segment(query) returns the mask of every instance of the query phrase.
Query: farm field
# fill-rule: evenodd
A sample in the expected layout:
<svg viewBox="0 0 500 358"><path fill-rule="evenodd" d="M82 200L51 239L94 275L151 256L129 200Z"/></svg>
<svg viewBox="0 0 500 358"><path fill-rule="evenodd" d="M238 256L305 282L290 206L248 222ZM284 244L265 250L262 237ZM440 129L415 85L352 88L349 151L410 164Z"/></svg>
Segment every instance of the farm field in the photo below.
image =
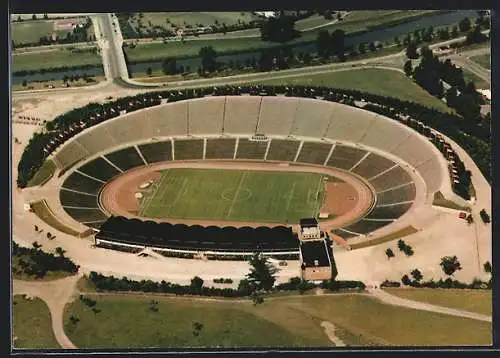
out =
<svg viewBox="0 0 500 358"><path fill-rule="evenodd" d="M171 169L163 171L159 182L152 186L150 193L145 195L141 202L140 216L158 218L229 220L246 221L279 222L284 223L290 221L294 222L303 217L314 216L319 209L321 194L323 186L323 176L315 173L294 173L201 169Z"/></svg>
<svg viewBox="0 0 500 358"><path fill-rule="evenodd" d="M209 301L180 297L176 298L162 295L148 296L128 294L86 294L96 300L97 314L77 299L67 306L64 319L66 335L80 348L182 347L234 347L333 346L320 325L324 320L335 324L335 334L348 346L395 346L486 345L491 344L491 324L474 320L393 306L383 304L363 294L335 294L320 296L309 295L299 296L267 297L262 304L255 306L248 300L235 300ZM193 325L196 321L204 326L198 335L193 334ZM157 313L149 308L151 299L157 301ZM70 314L81 320L76 325L69 322Z"/></svg>
<svg viewBox="0 0 500 358"><path fill-rule="evenodd" d="M16 348L60 348L55 338L51 325L51 318L49 310L46 304L40 298L35 298L28 300L22 295L13 295L12 316L12 336L15 337L13 345Z"/></svg>
<svg viewBox="0 0 500 358"><path fill-rule="evenodd" d="M27 70L34 70L47 69L68 66L73 66L94 65L98 67L102 66L101 58L96 52L92 52L92 48L84 50L86 52L73 52L72 50L65 48L53 49L55 50L41 52L13 54L12 59L12 72Z"/></svg>
<svg viewBox="0 0 500 358"><path fill-rule="evenodd" d="M19 22L11 22L12 38L15 44L38 43L40 38L45 36L50 37L54 31L54 28L57 20L52 20L35 20ZM65 36L73 30L56 30L55 33L60 38L67 37ZM80 23L85 21L85 19L80 17L81 18L74 18L73 21ZM94 34L93 26L90 26L87 31L87 34Z"/></svg>
<svg viewBox="0 0 500 358"><path fill-rule="evenodd" d="M446 289L407 288L387 288L386 291L396 296L403 298L452 308L474 312L486 315L492 315L492 290Z"/></svg>
<svg viewBox="0 0 500 358"><path fill-rule="evenodd" d="M484 55L483 55L471 57L471 61L472 60L477 63L483 67L487 69L491 69L491 56L490 54L486 54Z"/></svg>

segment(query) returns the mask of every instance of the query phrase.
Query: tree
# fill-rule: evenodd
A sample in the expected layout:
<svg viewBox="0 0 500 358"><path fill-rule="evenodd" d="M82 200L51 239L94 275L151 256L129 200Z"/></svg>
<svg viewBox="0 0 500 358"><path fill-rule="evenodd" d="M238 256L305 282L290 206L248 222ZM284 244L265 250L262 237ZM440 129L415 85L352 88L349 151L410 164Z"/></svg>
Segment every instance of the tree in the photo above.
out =
<svg viewBox="0 0 500 358"><path fill-rule="evenodd" d="M480 212L481 219L482 219L484 223L489 223L490 221L490 216L487 214L485 209L482 209Z"/></svg>
<svg viewBox="0 0 500 358"><path fill-rule="evenodd" d="M317 36L316 43L317 52L319 56L325 58L331 55L331 46L332 45L330 36L328 32L329 31L323 30L318 32Z"/></svg>
<svg viewBox="0 0 500 358"><path fill-rule="evenodd" d="M389 259L395 256L395 255L392 249L390 248L388 248L385 252L388 258Z"/></svg>
<svg viewBox="0 0 500 358"><path fill-rule="evenodd" d="M38 232L39 230L38 226L36 225L34 225L34 228L35 232Z"/></svg>
<svg viewBox="0 0 500 358"><path fill-rule="evenodd" d="M249 296L255 290L255 286L253 284L252 285L248 279L241 279L239 283L238 288L237 290L245 296Z"/></svg>
<svg viewBox="0 0 500 358"><path fill-rule="evenodd" d="M25 79L23 79L22 84L23 87L26 87L27 85L27 80Z"/></svg>
<svg viewBox="0 0 500 358"><path fill-rule="evenodd" d="M44 12L43 17L46 21L48 19L48 15L49 14L45 13Z"/></svg>
<svg viewBox="0 0 500 358"><path fill-rule="evenodd" d="M370 42L369 46L369 50L372 52L375 52L376 51L376 47L374 42Z"/></svg>
<svg viewBox="0 0 500 358"><path fill-rule="evenodd" d="M411 76L413 72L412 63L412 62L410 59L406 61L404 65L404 71L407 76Z"/></svg>
<svg viewBox="0 0 500 358"><path fill-rule="evenodd" d="M471 28L471 21L466 17L460 21L458 25L460 32L466 32L470 30Z"/></svg>
<svg viewBox="0 0 500 358"><path fill-rule="evenodd" d="M454 38L458 37L458 29L456 25L455 24L452 28L451 33L451 37Z"/></svg>
<svg viewBox="0 0 500 358"><path fill-rule="evenodd" d="M196 276L192 279L191 280L190 289L192 293L200 294L201 293L204 281L200 277Z"/></svg>
<svg viewBox="0 0 500 358"><path fill-rule="evenodd" d="M474 222L472 214L469 214L466 219L469 225L473 223Z"/></svg>
<svg viewBox="0 0 500 358"><path fill-rule="evenodd" d="M398 45L396 46L400 46L401 44L401 42L398 36L395 36L394 39L394 43Z"/></svg>
<svg viewBox="0 0 500 358"><path fill-rule="evenodd" d="M152 74L152 68L150 67L148 67L146 72L148 76L151 76Z"/></svg>
<svg viewBox="0 0 500 358"><path fill-rule="evenodd" d="M360 43L358 46L358 50L360 54L362 54L366 53L366 50L365 43Z"/></svg>
<svg viewBox="0 0 500 358"><path fill-rule="evenodd" d="M22 22L23 20L21 16L19 15L17 19L18 22Z"/></svg>
<svg viewBox="0 0 500 358"><path fill-rule="evenodd" d="M331 49L332 53L336 55L340 61L344 61L345 59L345 34L343 30L338 29L334 31L333 31L331 35Z"/></svg>
<svg viewBox="0 0 500 358"><path fill-rule="evenodd" d="M55 251L58 256L63 257L64 257L65 252L66 252L63 248L59 247L56 247Z"/></svg>
<svg viewBox="0 0 500 358"><path fill-rule="evenodd" d="M402 276L401 281L403 284L407 286L411 284L411 281L408 275L406 275L406 274Z"/></svg>
<svg viewBox="0 0 500 358"><path fill-rule="evenodd" d="M422 280L423 278L423 276L420 270L416 269L415 269L411 272L412 278L413 276L414 281L418 282Z"/></svg>
<svg viewBox="0 0 500 358"><path fill-rule="evenodd" d="M458 262L457 256L446 256L441 259L440 265L445 274L449 276L454 274L457 270L461 270L462 268L459 261Z"/></svg>
<svg viewBox="0 0 500 358"><path fill-rule="evenodd" d="M37 250L41 248L43 246L41 245L36 241L35 240L32 244L33 248Z"/></svg>
<svg viewBox="0 0 500 358"><path fill-rule="evenodd" d="M216 60L217 54L213 47L211 46L206 46L201 48L199 52L199 56L201 57L203 71L211 72L215 71L216 67Z"/></svg>
<svg viewBox="0 0 500 358"><path fill-rule="evenodd" d="M406 246L405 242L401 239L399 239L397 243L397 245L400 251L404 251L404 249Z"/></svg>
<svg viewBox="0 0 500 358"><path fill-rule="evenodd" d="M405 255L407 256L411 256L415 253L414 252L411 246L407 245L406 245L403 251L404 251Z"/></svg>
<svg viewBox="0 0 500 358"><path fill-rule="evenodd" d="M264 302L264 298L259 293L255 292L254 291L251 295L252 303L253 301L254 306L258 304L262 304Z"/></svg>
<svg viewBox="0 0 500 358"><path fill-rule="evenodd" d="M177 73L177 69L176 60L175 58L166 58L162 63L162 69L164 74L167 75L172 75Z"/></svg>
<svg viewBox="0 0 500 358"><path fill-rule="evenodd" d="M261 38L262 41L283 42L289 41L296 37L300 35L300 32L294 29L295 19L291 16L287 16L282 12L279 17L275 18L271 17L263 21L260 28Z"/></svg>
<svg viewBox="0 0 500 358"><path fill-rule="evenodd" d="M193 335L195 336L199 336L204 326L202 323L196 321L192 323L193 331Z"/></svg>
<svg viewBox="0 0 500 358"><path fill-rule="evenodd" d="M50 240L52 238L52 234L49 232L47 232L46 236L48 237L46 238Z"/></svg>
<svg viewBox="0 0 500 358"><path fill-rule="evenodd" d="M406 51L406 56L410 59L418 59L419 57L417 50L417 47L415 42L411 41L408 44Z"/></svg>
<svg viewBox="0 0 500 358"><path fill-rule="evenodd" d="M251 267L250 273L246 275L250 283L254 285L257 290L263 290L267 291L272 288L276 280L275 275L277 269L270 263L266 257L259 253L256 253L250 258L249 263Z"/></svg>
<svg viewBox="0 0 500 358"><path fill-rule="evenodd" d="M483 267L485 272L487 273L491 273L492 271L492 266L490 262L488 261L484 263Z"/></svg>
<svg viewBox="0 0 500 358"><path fill-rule="evenodd" d="M32 16L32 20L37 20L37 18L36 14L33 14Z"/></svg>
<svg viewBox="0 0 500 358"><path fill-rule="evenodd" d="M450 35L448 27L447 27L440 29L436 32L438 33L438 38L441 40L448 40L450 37Z"/></svg>

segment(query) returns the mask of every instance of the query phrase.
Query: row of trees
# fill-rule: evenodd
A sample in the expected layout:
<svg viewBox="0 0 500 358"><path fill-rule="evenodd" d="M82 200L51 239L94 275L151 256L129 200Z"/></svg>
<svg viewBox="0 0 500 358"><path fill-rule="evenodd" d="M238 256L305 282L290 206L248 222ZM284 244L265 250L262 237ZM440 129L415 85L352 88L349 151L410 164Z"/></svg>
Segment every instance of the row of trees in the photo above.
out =
<svg viewBox="0 0 500 358"><path fill-rule="evenodd" d="M37 278L44 278L48 272L55 271L62 271L70 274L74 274L78 272L79 266L74 263L68 258L64 256L65 251L60 247L56 248L56 253L54 254L43 252L41 249L42 246L35 241L33 244L33 248L28 248L20 246L15 242L13 242L12 249L12 256L18 258L17 263L18 267L13 267L14 274L25 274L31 276L33 275Z"/></svg>
<svg viewBox="0 0 500 358"><path fill-rule="evenodd" d="M300 32L294 28L295 23L295 19L293 16L285 14L284 12L280 12L280 15L277 17L271 17L267 19L262 22L260 27L261 39L263 41L279 42L281 43L289 41L300 36Z"/></svg>
<svg viewBox="0 0 500 358"><path fill-rule="evenodd" d="M43 74L48 73L67 72L71 71L76 72L76 71L93 69L102 67L102 65L98 65L86 64L87 65L64 66L44 68L33 70L19 70L12 73L13 76L20 76L18 77L24 76L31 75L39 73Z"/></svg>

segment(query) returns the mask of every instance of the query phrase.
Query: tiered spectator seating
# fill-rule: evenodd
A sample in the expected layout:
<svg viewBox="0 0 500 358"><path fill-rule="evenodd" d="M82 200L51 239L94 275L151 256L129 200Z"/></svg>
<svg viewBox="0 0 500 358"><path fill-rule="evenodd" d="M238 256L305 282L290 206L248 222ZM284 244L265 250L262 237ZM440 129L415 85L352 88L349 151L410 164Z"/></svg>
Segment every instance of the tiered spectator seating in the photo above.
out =
<svg viewBox="0 0 500 358"><path fill-rule="evenodd" d="M323 137L328 126L332 113L334 107L332 103L327 101L319 101L314 99L304 98L300 98L291 134L298 136L305 136L319 138Z"/></svg>
<svg viewBox="0 0 500 358"><path fill-rule="evenodd" d="M108 133L104 126L97 126L92 128L87 132L82 135L76 139L88 152L88 156L92 156L116 145L118 145L121 143L115 143L113 138L108 135Z"/></svg>
<svg viewBox="0 0 500 358"><path fill-rule="evenodd" d="M67 190L61 189L59 193L60 195L60 201L63 207L64 206L77 207L81 207L98 208L98 200L97 196L81 194Z"/></svg>
<svg viewBox="0 0 500 358"><path fill-rule="evenodd" d="M129 147L121 149L105 155L105 157L122 170L125 171L135 167L146 165L138 153L134 146Z"/></svg>
<svg viewBox="0 0 500 358"><path fill-rule="evenodd" d="M205 158L208 159L232 159L234 155L234 152L236 140L235 138L215 138L213 139L207 139Z"/></svg>
<svg viewBox="0 0 500 358"><path fill-rule="evenodd" d="M425 161L435 156L435 152L432 149L432 144L423 137L417 134L414 134L397 147L391 152L414 167L416 167ZM427 144L424 143L427 141Z"/></svg>
<svg viewBox="0 0 500 358"><path fill-rule="evenodd" d="M363 219L349 226L341 228L348 231L360 234L366 234L390 224L394 221L392 220L383 221L367 220Z"/></svg>
<svg viewBox="0 0 500 358"><path fill-rule="evenodd" d="M392 151L401 144L405 142L412 134L409 129L405 126L392 119L378 115L375 115L372 125L360 142L362 144L383 150L383 151L390 152Z"/></svg>
<svg viewBox="0 0 500 358"><path fill-rule="evenodd" d="M429 160L424 162L420 165L416 166L417 171L420 173L426 183L427 189L427 193L434 193L440 189L443 178L440 164L439 159L436 155Z"/></svg>
<svg viewBox="0 0 500 358"><path fill-rule="evenodd" d="M376 154L372 152L365 158L355 167L351 171L367 179L368 179L386 170L395 165L395 163L389 159Z"/></svg>
<svg viewBox="0 0 500 358"><path fill-rule="evenodd" d="M285 97L262 97L262 100L258 124L257 133L262 133L266 135L286 135L290 133L292 124L296 116L296 112L299 101L297 98Z"/></svg>
<svg viewBox="0 0 500 358"><path fill-rule="evenodd" d="M360 141L369 129L373 120L374 114L372 113L348 106L340 104L334 103L333 114L325 137L336 140L345 141L350 141L356 143Z"/></svg>
<svg viewBox="0 0 500 358"><path fill-rule="evenodd" d="M187 109L187 101L179 101L181 102L166 103L168 104L155 107L151 110L150 117L150 123L153 129L153 137L159 137L182 136L188 134Z"/></svg>
<svg viewBox="0 0 500 358"><path fill-rule="evenodd" d="M412 180L411 176L401 167L397 166L381 175L369 181L372 184L376 191L382 191L386 189L392 188L399 185L411 182Z"/></svg>
<svg viewBox="0 0 500 358"><path fill-rule="evenodd" d="M120 144L142 140L146 140L149 139L155 135L147 115L151 111L147 109L146 110L122 117L119 117L106 122L105 126L107 131L114 140L115 143Z"/></svg>
<svg viewBox="0 0 500 358"><path fill-rule="evenodd" d="M388 190L378 193L377 194L377 204L381 205L384 204L388 204L404 202L411 201L415 199L416 191L416 187L414 183L410 183L412 184L402 186L396 189L392 190Z"/></svg>
<svg viewBox="0 0 500 358"><path fill-rule="evenodd" d="M248 159L263 160L267 148L268 142L251 141L246 138L240 138L239 141L236 157L238 159Z"/></svg>
<svg viewBox="0 0 500 358"><path fill-rule="evenodd" d="M100 189L103 185L103 183L97 181L83 175L77 172L73 172L72 174L68 176L62 185L63 188L65 188L85 193L94 194L98 194Z"/></svg>
<svg viewBox="0 0 500 358"><path fill-rule="evenodd" d="M172 160L172 155L171 142L169 139L168 141L156 142L138 145L139 149L147 163L155 163L164 161L168 161Z"/></svg>
<svg viewBox="0 0 500 358"><path fill-rule="evenodd" d="M286 140L272 139L266 160L288 161L292 162L295 158L300 142L295 140Z"/></svg>
<svg viewBox="0 0 500 358"><path fill-rule="evenodd" d="M101 226L105 221L104 219L103 221L99 221L86 223L84 224L95 229L99 229Z"/></svg>
<svg viewBox="0 0 500 358"><path fill-rule="evenodd" d="M194 135L199 134L204 134L221 133L223 124L223 120L225 103L225 97L206 97L208 98L195 99L188 101L188 111L189 133Z"/></svg>
<svg viewBox="0 0 500 358"><path fill-rule="evenodd" d="M333 150L330 158L327 163L328 166L343 169L348 170L361 160L367 151L353 147L337 144Z"/></svg>
<svg viewBox="0 0 500 358"><path fill-rule="evenodd" d="M67 208L63 209L74 219L82 223L96 221L106 220L107 216L99 209L83 209Z"/></svg>
<svg viewBox="0 0 500 358"><path fill-rule="evenodd" d="M121 173L118 170L101 157L98 157L78 168L79 171L101 180L106 181Z"/></svg>
<svg viewBox="0 0 500 358"><path fill-rule="evenodd" d="M332 144L328 143L308 142L304 142L299 155L297 159L297 162L309 163L314 164L323 165L331 149Z"/></svg>
<svg viewBox="0 0 500 358"><path fill-rule="evenodd" d="M413 203L405 203L403 204L399 204L387 206L377 206L365 217L368 219L397 219L408 211Z"/></svg>
<svg viewBox="0 0 500 358"><path fill-rule="evenodd" d="M204 144L202 139L195 139L191 140L174 140L174 156L175 160L194 160L196 159L201 160L203 156L203 146Z"/></svg>
<svg viewBox="0 0 500 358"><path fill-rule="evenodd" d="M259 116L261 97L255 96L227 96L226 99L225 115L224 120L224 133L231 134L250 134L255 133L257 125L257 120Z"/></svg>
<svg viewBox="0 0 500 358"><path fill-rule="evenodd" d="M88 155L87 151L78 142L74 141L69 141L68 143L64 144L58 152L54 156L54 162L60 170L65 170L87 157Z"/></svg>

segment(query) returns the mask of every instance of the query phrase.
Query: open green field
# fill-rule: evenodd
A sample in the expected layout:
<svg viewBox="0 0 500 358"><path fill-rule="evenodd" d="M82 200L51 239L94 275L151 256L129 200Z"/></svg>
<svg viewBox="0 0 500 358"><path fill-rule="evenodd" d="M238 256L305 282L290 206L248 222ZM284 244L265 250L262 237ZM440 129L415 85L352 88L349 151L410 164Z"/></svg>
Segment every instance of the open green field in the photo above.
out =
<svg viewBox="0 0 500 358"><path fill-rule="evenodd" d="M285 346L306 347L333 346L320 325L322 321L330 321L336 326L335 333L348 346L397 346L486 345L491 344L491 324L480 321L387 305L365 295L353 293L318 296L312 295L266 298L263 304L255 306L248 300L207 301L181 297L124 294L88 295L97 301L97 314L77 299L67 306L64 318L66 334L80 348L182 347L254 347L259 346L276 347ZM193 334L193 322L204 324L199 336ZM153 312L149 307L152 299L157 301L158 312ZM80 320L76 325L69 322L71 314Z"/></svg>
<svg viewBox="0 0 500 358"><path fill-rule="evenodd" d="M30 300L25 299L22 294L13 296L12 317L12 336L15 337L13 345L16 348L61 348L56 340L52 329L50 312L46 304L40 298L34 298Z"/></svg>
<svg viewBox="0 0 500 358"><path fill-rule="evenodd" d="M161 178L151 188L150 192L142 199L140 207L140 215L145 217L158 218L197 219L240 221L256 221L280 223L293 222L303 217L315 216L320 208L323 188L323 175L315 173L305 173L201 169L169 169L162 172Z"/></svg>
<svg viewBox="0 0 500 358"><path fill-rule="evenodd" d="M24 70L32 70L47 69L68 66L74 66L91 65L102 66L101 57L96 53L92 53L89 48L84 52L74 52L66 48L59 48L48 51L29 53L12 54L12 72Z"/></svg>
<svg viewBox="0 0 500 358"><path fill-rule="evenodd" d="M329 86L337 88L351 89L368 92L379 95L393 97L418 103L447 112L451 111L448 106L437 98L432 96L406 76L396 71L372 68L363 69L340 71L321 74L304 75L279 79L261 79L248 82L258 82L263 84L306 85L312 85Z"/></svg>
<svg viewBox="0 0 500 358"><path fill-rule="evenodd" d="M402 298L419 301L446 307L474 312L486 315L492 315L492 290L454 289L440 289L418 288L387 288L385 290L394 295Z"/></svg>
<svg viewBox="0 0 500 358"><path fill-rule="evenodd" d="M51 37L54 30L55 22L58 20L37 20L31 21L15 22L11 22L12 39L15 44L34 43L38 43L41 36ZM60 38L66 37L68 33L72 32L72 30L56 30L55 33ZM86 32L90 35L95 33L91 25ZM80 23L84 20L81 18L75 18L74 21Z"/></svg>
<svg viewBox="0 0 500 358"><path fill-rule="evenodd" d="M477 63L483 67L487 69L491 69L491 56L490 54L486 54L484 55L483 55L471 57L471 61L472 60Z"/></svg>

